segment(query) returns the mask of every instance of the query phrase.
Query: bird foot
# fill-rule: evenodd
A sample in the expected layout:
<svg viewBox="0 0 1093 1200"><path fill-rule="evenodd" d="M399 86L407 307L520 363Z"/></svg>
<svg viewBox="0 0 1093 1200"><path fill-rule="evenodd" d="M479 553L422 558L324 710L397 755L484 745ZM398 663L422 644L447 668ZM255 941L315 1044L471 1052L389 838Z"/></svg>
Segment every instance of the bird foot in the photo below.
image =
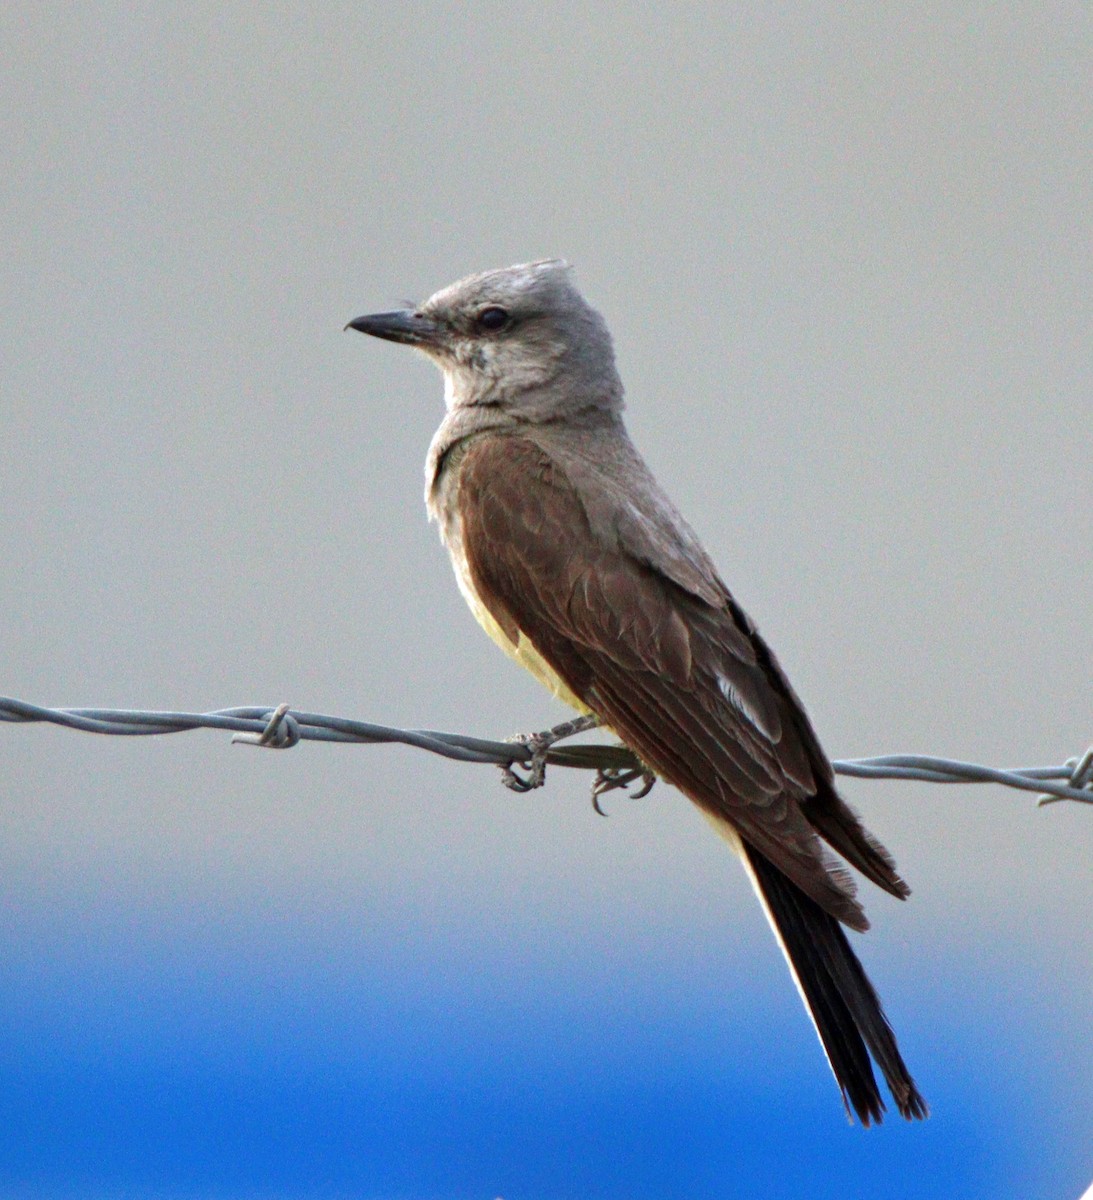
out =
<svg viewBox="0 0 1093 1200"><path fill-rule="evenodd" d="M585 715L563 723L548 730L532 734L518 735L508 740L525 747L532 754L524 775L518 774L511 763L501 767L503 784L511 790L522 793L528 792L542 786L545 781L545 774L548 752L553 745L560 740L595 728L599 723L599 719L592 715Z"/></svg>
<svg viewBox="0 0 1093 1200"><path fill-rule="evenodd" d="M643 765L634 769L601 768L597 771L592 788L592 802L594 810L601 816L607 815L600 804L600 797L607 792L618 789L623 789L640 779L642 784L628 796L632 799L642 799L650 793L657 780L655 772Z"/></svg>

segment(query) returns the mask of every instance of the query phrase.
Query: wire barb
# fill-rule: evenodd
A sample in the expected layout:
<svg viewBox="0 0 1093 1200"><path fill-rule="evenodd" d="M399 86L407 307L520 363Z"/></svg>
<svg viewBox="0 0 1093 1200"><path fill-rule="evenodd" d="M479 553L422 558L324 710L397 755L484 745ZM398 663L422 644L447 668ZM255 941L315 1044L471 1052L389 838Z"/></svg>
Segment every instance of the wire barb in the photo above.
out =
<svg viewBox="0 0 1093 1200"><path fill-rule="evenodd" d="M272 712L263 733L234 733L231 739L232 743L248 744L277 749L286 749L294 747L302 739L298 723L290 713L288 703L282 703Z"/></svg>
<svg viewBox="0 0 1093 1200"><path fill-rule="evenodd" d="M1072 769L1069 779L1069 787L1078 791L1083 791L1089 793L1089 802L1093 802L1093 746L1092 744L1081 758L1072 758L1067 760L1064 766ZM1042 807L1046 805L1056 803L1061 799L1068 798L1057 794L1042 794L1037 797L1038 806Z"/></svg>
<svg viewBox="0 0 1093 1200"><path fill-rule="evenodd" d="M290 705L238 707L202 713L86 708L50 708L0 696L0 721L15 723L46 722L81 731L124 736L149 736L202 728L230 730L234 741L275 749L288 749L303 741L343 742L361 744L396 743L419 748L457 761L508 766L529 763L534 753L525 743L496 741L460 734L382 726L337 716L290 710ZM949 759L916 755L894 755L852 760L833 760L834 771L843 776L919 780L936 783L993 783L1037 793L1041 805L1065 799L1093 805L1093 745L1081 758L1072 758L1060 766L1002 769ZM570 746L552 745L545 754L547 764L599 772L598 778L622 780L624 773L636 772L627 783L643 776L646 768L632 752L619 745L585 744Z"/></svg>

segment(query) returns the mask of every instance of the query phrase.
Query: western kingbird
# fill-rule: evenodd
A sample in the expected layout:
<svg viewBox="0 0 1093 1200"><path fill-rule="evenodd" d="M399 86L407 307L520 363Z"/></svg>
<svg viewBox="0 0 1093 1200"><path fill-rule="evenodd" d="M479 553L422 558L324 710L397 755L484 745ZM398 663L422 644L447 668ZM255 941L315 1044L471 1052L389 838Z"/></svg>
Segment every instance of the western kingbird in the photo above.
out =
<svg viewBox="0 0 1093 1200"><path fill-rule="evenodd" d="M453 561L459 587L477 619L501 647L576 710L615 732L651 771L674 785L698 806L741 858L777 938L844 1097L865 1126L880 1121L885 1109L869 1057L879 1065L900 1113L907 1119L926 1117L927 1107L900 1055L893 1031L842 926L863 931L869 926L848 871L821 846L821 838L867 878L897 898L910 894L888 854L834 789L834 773L802 705L772 652L727 588L706 552L633 447L622 420L623 392L606 323L573 286L566 262L545 260L472 275L441 290L418 307L358 317L347 327L417 348L443 371L447 413L432 442L426 465L426 504ZM542 754L532 769L541 780Z"/></svg>

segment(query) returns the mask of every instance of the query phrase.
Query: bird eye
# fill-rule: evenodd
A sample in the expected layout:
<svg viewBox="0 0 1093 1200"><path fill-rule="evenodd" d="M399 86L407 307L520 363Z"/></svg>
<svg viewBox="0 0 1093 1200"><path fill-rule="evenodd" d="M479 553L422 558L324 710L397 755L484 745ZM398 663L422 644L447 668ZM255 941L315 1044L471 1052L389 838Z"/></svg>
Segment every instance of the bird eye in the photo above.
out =
<svg viewBox="0 0 1093 1200"><path fill-rule="evenodd" d="M479 328L491 332L499 331L508 323L509 315L505 309L497 306L491 306L484 309L478 314L477 321Z"/></svg>

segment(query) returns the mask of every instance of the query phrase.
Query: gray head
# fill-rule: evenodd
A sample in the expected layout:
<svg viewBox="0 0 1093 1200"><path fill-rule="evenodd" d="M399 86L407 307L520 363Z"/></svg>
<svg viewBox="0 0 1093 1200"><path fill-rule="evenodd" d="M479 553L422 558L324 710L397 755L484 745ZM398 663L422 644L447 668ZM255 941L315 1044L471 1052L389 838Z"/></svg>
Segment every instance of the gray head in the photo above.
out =
<svg viewBox="0 0 1093 1200"><path fill-rule="evenodd" d="M362 316L346 327L414 347L429 356L444 373L446 397L449 409L481 407L508 410L525 420L548 419L589 409L615 411L622 407L622 388L615 367L612 343L605 322L573 286L568 265L560 260L544 260L471 275L437 292L417 308Z"/></svg>

